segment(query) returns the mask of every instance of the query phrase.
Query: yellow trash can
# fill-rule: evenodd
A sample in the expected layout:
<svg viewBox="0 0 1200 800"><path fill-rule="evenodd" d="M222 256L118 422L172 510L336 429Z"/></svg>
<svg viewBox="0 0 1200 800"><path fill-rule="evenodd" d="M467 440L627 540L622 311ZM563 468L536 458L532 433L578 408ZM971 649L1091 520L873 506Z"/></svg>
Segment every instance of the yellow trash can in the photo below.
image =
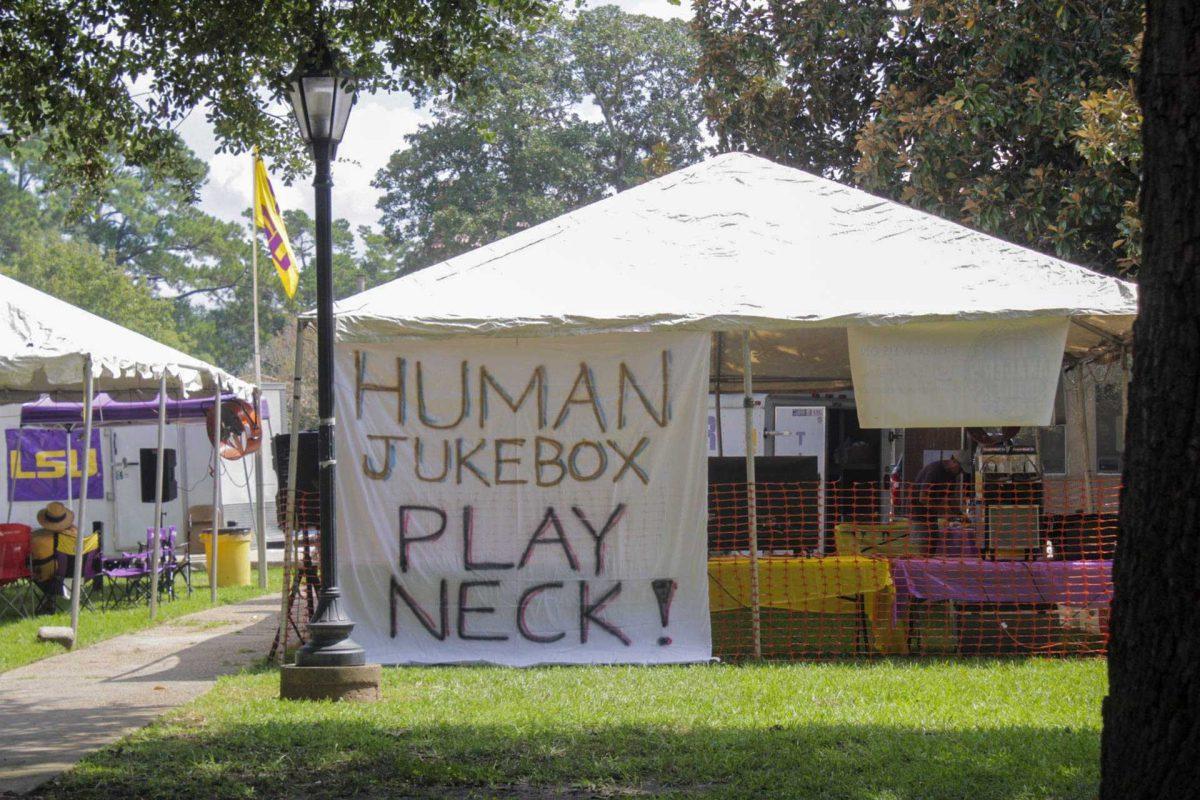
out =
<svg viewBox="0 0 1200 800"><path fill-rule="evenodd" d="M251 586L251 570L250 547L252 535L248 528L222 528L219 533L217 560L217 587ZM206 565L211 563L211 530L199 533L205 551Z"/></svg>

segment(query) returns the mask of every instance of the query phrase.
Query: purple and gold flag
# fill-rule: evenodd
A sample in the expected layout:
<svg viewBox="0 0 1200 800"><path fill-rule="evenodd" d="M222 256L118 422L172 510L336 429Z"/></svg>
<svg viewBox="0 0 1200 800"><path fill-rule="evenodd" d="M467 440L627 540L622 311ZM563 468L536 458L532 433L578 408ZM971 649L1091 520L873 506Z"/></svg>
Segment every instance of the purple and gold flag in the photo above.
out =
<svg viewBox="0 0 1200 800"><path fill-rule="evenodd" d="M263 161L255 154L255 226L264 232L274 265L288 297L293 298L297 289L299 277L299 264L291 247L281 213Z"/></svg>

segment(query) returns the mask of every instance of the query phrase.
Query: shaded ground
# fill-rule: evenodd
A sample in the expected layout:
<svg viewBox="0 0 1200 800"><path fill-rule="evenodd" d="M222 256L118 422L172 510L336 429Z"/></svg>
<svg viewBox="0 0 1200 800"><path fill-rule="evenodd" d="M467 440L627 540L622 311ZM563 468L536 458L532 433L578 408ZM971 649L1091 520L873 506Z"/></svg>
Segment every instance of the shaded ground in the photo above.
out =
<svg viewBox="0 0 1200 800"><path fill-rule="evenodd" d="M111 638L93 646L67 652L0 674L0 794L27 791L73 765L76 761L210 689L217 677L237 671L265 656L275 633L279 599L272 595L238 604L220 606L139 632Z"/></svg>
<svg viewBox="0 0 1200 800"><path fill-rule="evenodd" d="M1099 710L1106 679L1102 660L1000 662L535 669L435 668L385 670L385 702L368 706L280 702L275 671L224 678L215 691L93 757L37 795L45 798L156 797L188 798L383 797L519 798L582 797L845 798L852 800L1036 798L1094 798L1098 774Z"/></svg>

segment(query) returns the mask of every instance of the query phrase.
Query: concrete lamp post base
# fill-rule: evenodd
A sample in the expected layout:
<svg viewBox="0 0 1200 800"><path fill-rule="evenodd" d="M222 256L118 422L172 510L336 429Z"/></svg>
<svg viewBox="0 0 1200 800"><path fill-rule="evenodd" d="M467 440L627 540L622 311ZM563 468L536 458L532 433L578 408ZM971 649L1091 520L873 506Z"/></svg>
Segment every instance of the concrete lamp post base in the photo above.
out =
<svg viewBox="0 0 1200 800"><path fill-rule="evenodd" d="M381 667L378 663L365 665L321 667L288 665L281 668L280 698L284 700L328 700L354 702L374 702L381 699Z"/></svg>

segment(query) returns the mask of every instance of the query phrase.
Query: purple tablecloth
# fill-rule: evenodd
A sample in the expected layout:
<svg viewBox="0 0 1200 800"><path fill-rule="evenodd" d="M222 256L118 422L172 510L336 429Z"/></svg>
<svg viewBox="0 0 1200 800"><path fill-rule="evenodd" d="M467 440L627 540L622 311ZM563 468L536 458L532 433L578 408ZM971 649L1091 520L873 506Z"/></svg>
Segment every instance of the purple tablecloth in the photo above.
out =
<svg viewBox="0 0 1200 800"><path fill-rule="evenodd" d="M1066 603L1083 606L1103 606L1110 602L1112 595L1111 561L1037 561L1027 562L962 559L892 559L891 570L896 592L896 618L902 618L911 600L1005 603Z"/></svg>

